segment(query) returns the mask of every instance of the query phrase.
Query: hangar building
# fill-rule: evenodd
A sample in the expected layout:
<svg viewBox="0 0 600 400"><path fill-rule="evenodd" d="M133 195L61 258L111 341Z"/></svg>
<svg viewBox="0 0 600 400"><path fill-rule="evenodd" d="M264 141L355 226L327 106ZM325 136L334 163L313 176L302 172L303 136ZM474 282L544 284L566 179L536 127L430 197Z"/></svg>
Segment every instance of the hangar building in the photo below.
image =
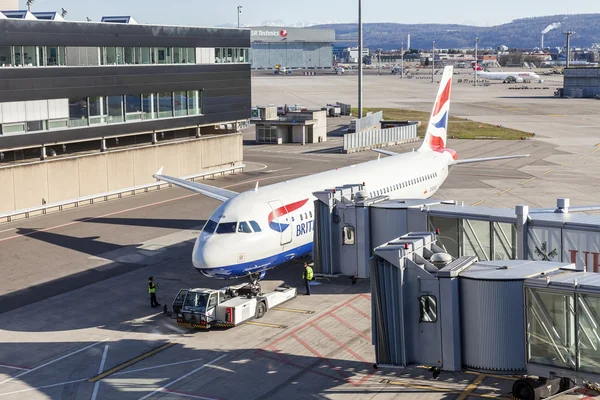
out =
<svg viewBox="0 0 600 400"><path fill-rule="evenodd" d="M273 69L277 64L284 67L310 69L328 69L333 67L333 44L335 40L335 30L329 29L272 27L256 27L251 29L251 69Z"/></svg>

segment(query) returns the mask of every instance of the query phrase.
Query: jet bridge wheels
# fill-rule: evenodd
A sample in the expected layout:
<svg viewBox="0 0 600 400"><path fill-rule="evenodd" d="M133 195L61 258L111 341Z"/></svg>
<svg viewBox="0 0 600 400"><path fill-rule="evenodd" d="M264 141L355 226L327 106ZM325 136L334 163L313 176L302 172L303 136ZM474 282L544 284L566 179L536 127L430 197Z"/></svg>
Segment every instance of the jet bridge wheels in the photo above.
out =
<svg viewBox="0 0 600 400"><path fill-rule="evenodd" d="M551 379L524 377L516 381L513 385L512 390L512 394L515 398L523 400L539 400L553 396L572 387L571 382L568 378L561 378L559 377Z"/></svg>

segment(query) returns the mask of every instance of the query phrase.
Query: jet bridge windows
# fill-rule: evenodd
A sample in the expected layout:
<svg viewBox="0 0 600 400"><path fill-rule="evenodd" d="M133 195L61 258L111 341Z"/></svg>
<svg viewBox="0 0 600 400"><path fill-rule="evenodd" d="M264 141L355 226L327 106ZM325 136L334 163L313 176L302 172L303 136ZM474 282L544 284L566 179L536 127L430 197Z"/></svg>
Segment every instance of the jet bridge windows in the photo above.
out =
<svg viewBox="0 0 600 400"><path fill-rule="evenodd" d="M420 296L420 322L436 323L437 319L437 301L435 296L429 295Z"/></svg>

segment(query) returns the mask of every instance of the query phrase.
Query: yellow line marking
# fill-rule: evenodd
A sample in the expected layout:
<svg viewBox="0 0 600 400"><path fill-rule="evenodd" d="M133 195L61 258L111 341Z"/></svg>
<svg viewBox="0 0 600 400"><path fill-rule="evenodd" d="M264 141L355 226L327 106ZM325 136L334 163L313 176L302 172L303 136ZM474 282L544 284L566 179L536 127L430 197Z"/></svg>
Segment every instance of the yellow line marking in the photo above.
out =
<svg viewBox="0 0 600 400"><path fill-rule="evenodd" d="M561 166L565 166L569 165L574 161L570 161L568 162L561 165Z"/></svg>
<svg viewBox="0 0 600 400"><path fill-rule="evenodd" d="M520 183L520 185L523 185L531 181L536 179L536 177L533 177Z"/></svg>
<svg viewBox="0 0 600 400"><path fill-rule="evenodd" d="M252 321L248 321L250 322L246 322L246 324L254 325L258 326L269 327L274 328L285 329L288 327L285 325L281 325L265 323L258 322Z"/></svg>
<svg viewBox="0 0 600 400"><path fill-rule="evenodd" d="M595 150L591 153L596 153L596 152L600 151L600 149L597 149ZM598 145L597 144L597 146L598 146Z"/></svg>
<svg viewBox="0 0 600 400"><path fill-rule="evenodd" d="M448 388L444 388L427 385L417 385L408 383L400 382L393 382L387 379L385 379L380 381L380 383L385 384L407 387L407 388L416 389L449 393L459 394L464 393L459 391ZM498 394L485 394L469 393L467 396L484 398L503 399L501 400L508 399ZM482 379L486 377L484 375L480 375Z"/></svg>
<svg viewBox="0 0 600 400"><path fill-rule="evenodd" d="M104 378L110 375L128 367L138 362L154 355L176 344L173 342L169 342L145 353L137 357L119 365L96 376L89 379L88 382L95 382Z"/></svg>
<svg viewBox="0 0 600 400"><path fill-rule="evenodd" d="M550 173L554 171L555 171L555 169L551 169L547 171L542 174L545 175Z"/></svg>
<svg viewBox="0 0 600 400"><path fill-rule="evenodd" d="M290 308L278 307L273 307L272 309L274 310L281 311L297 313L306 314L314 314L315 312L316 311L306 310L294 309Z"/></svg>
<svg viewBox="0 0 600 400"><path fill-rule="evenodd" d="M577 158L580 159L581 159L587 156L587 154L585 154L579 157Z"/></svg>
<svg viewBox="0 0 600 400"><path fill-rule="evenodd" d="M506 189L496 194L495 195L495 196L499 196L513 189L511 188L507 188L509 189Z"/></svg>
<svg viewBox="0 0 600 400"><path fill-rule="evenodd" d="M499 379L510 380L516 381L516 380L520 379L520 378L509 375L503 375L487 374L486 372L485 376L488 377ZM476 375L480 375L480 373L471 371L464 371L464 373L469 374Z"/></svg>
<svg viewBox="0 0 600 400"><path fill-rule="evenodd" d="M482 374L478 376L477 376L473 382L466 388L456 400L462 400L466 399L477 386L485 379L486 375Z"/></svg>
<svg viewBox="0 0 600 400"><path fill-rule="evenodd" d="M485 200L481 200L475 203L471 204L471 206L476 206L481 204L485 202Z"/></svg>

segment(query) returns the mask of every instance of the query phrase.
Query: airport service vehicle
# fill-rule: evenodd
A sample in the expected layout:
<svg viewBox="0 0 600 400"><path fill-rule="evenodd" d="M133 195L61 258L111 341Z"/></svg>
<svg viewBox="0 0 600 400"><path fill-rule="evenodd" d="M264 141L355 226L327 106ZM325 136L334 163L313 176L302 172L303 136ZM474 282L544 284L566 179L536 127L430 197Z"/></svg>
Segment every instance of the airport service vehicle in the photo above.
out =
<svg viewBox="0 0 600 400"><path fill-rule="evenodd" d="M477 70L477 77L490 80L501 80L505 83L522 83L525 81L533 80L537 80L541 83L543 82L538 74L531 72L527 71L515 72L488 72L484 71L479 65L472 61L472 66L473 70Z"/></svg>
<svg viewBox="0 0 600 400"><path fill-rule="evenodd" d="M266 271L294 259L308 255L313 250L314 210L315 192L351 184L361 185L363 197L387 196L392 199L425 199L435 194L447 177L452 167L461 164L521 157L527 155L480 158L459 160L456 152L446 147L447 139L447 125L449 112L453 71L452 66L448 66L444 70L423 143L416 151L400 154L380 149L374 150L388 156L362 163L261 187L257 183L254 189L239 193L197 182L192 182L162 174L162 167L153 177L207 196L223 202L210 217L196 241L192 254L193 265L201 273L210 277L223 279L248 277L256 286Z"/></svg>
<svg viewBox="0 0 600 400"><path fill-rule="evenodd" d="M280 287L271 292L265 293L258 292L254 286L246 283L240 285L232 286L217 290L204 288L186 289L181 289L172 303L173 311L177 316L178 325L189 328L208 329L212 327L233 327L244 323L250 320L263 317L267 311L296 297L296 288L290 287Z"/></svg>

